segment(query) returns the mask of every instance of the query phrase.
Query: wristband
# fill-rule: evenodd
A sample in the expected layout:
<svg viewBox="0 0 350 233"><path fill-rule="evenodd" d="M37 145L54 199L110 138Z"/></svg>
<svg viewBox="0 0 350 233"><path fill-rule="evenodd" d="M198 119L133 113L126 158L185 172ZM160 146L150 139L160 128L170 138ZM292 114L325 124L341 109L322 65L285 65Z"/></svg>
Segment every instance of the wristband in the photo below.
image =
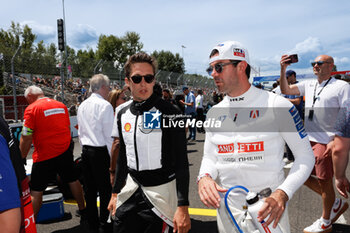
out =
<svg viewBox="0 0 350 233"><path fill-rule="evenodd" d="M208 177L212 178L210 174L209 173L205 173L200 175L197 177L197 179L196 183L198 184L201 178L202 179L204 177Z"/></svg>

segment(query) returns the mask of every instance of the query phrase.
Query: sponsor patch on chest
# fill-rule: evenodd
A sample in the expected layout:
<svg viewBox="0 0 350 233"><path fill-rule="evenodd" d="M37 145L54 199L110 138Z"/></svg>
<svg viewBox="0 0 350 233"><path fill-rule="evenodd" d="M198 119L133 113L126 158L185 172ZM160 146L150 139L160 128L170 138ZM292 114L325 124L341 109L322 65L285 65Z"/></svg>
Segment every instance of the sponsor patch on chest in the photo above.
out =
<svg viewBox="0 0 350 233"><path fill-rule="evenodd" d="M238 142L237 143L221 144L217 145L218 159L221 163L264 163L264 143L263 141L259 141L257 142L242 143Z"/></svg>

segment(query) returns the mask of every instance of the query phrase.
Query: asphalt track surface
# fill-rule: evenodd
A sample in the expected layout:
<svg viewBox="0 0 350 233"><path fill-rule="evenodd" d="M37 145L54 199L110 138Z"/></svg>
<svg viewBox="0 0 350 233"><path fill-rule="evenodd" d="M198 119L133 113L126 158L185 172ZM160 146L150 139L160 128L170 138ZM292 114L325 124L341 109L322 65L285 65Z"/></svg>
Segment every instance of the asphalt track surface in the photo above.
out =
<svg viewBox="0 0 350 233"><path fill-rule="evenodd" d="M197 141L188 143L188 156L190 164L190 187L189 191L190 209L192 228L190 232L195 233L213 233L217 232L216 221L216 211L213 209L209 209L201 203L197 191L196 179L200 165L203 153L204 138L204 134L197 134ZM292 233L302 232L305 227L310 225L322 215L321 197L309 189L305 186L302 186L294 195L292 199L288 202L289 208L289 214L291 229ZM87 232L87 230L84 226L80 226L80 218L74 215L78 207L73 203L65 202L64 206L65 212L63 219L37 224L37 229L38 233L70 233ZM337 224L333 224L333 232L342 233L350 233L350 208L338 219ZM77 138L75 138L75 148L74 153L75 157L80 157L81 149ZM350 177L350 169L348 165L347 173L347 177ZM286 174L290 169L285 169ZM341 196L336 192L337 197Z"/></svg>

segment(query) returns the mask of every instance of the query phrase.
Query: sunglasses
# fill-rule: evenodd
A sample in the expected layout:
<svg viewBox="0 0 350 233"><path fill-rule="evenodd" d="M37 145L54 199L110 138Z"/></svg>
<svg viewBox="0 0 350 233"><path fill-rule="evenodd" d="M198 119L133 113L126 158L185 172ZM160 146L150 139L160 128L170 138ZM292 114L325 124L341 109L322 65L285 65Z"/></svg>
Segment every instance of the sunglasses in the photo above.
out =
<svg viewBox="0 0 350 233"><path fill-rule="evenodd" d="M312 67L313 67L317 64L319 66L323 65L325 63L331 63L329 62L322 61L318 61L316 62L311 62Z"/></svg>
<svg viewBox="0 0 350 233"><path fill-rule="evenodd" d="M229 61L231 62L223 63L218 63L214 65L214 68L213 66L209 66L206 71L207 71L208 74L211 75L214 69L216 69L214 70L218 73L221 73L223 69L223 67L227 65L232 64L235 66L241 61Z"/></svg>
<svg viewBox="0 0 350 233"><path fill-rule="evenodd" d="M139 84L142 80L143 77L145 81L147 83L152 83L153 79L154 81L155 76L150 74L143 76L139 75L135 75L131 77L131 80L134 82L132 83Z"/></svg>

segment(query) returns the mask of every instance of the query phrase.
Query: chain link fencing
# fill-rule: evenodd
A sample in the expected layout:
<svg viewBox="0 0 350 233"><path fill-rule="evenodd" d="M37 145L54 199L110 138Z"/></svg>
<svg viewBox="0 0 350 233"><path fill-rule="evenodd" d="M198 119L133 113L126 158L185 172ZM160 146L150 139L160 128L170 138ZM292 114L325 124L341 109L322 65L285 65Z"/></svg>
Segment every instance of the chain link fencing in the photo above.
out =
<svg viewBox="0 0 350 233"><path fill-rule="evenodd" d="M0 114L7 120L14 119L22 120L24 111L28 104L24 97L24 92L27 87L31 85L38 85L44 92L45 96L62 101L62 86L60 72L61 66L57 62L48 60L40 61L33 59L25 59L23 54L19 53L13 60L11 56L2 54L0 61ZM69 108L83 101L88 96L89 84L88 80L96 73L102 73L108 76L111 81L111 88L122 88L125 83L124 79L125 77L123 69L115 68L114 63L95 59L91 59L84 62L79 61L69 62L67 67L62 67L64 70L63 101ZM203 91L204 103L211 101L211 95L215 89L215 85L212 79L204 76L193 74L184 74L173 72L158 70L156 74L156 80L163 89L168 89L174 95L182 94L182 87L187 86L191 90L195 92L200 89ZM13 79L12 70L15 74Z"/></svg>

